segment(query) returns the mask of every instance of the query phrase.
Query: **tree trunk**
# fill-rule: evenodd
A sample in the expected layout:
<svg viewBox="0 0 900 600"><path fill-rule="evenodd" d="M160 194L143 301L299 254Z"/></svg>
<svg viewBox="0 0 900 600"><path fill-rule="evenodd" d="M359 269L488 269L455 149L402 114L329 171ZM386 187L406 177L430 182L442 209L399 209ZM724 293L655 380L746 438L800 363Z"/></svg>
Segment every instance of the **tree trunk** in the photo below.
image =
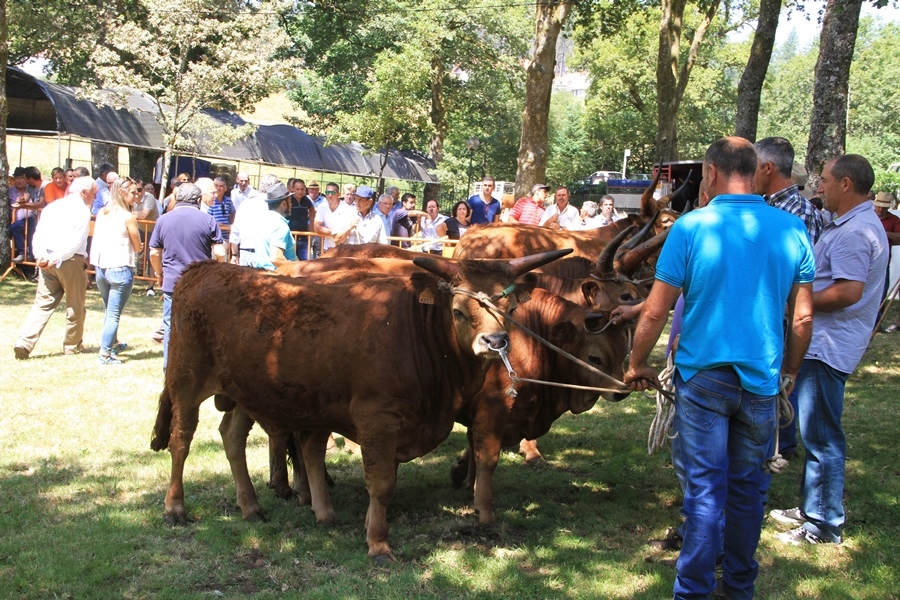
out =
<svg viewBox="0 0 900 600"><path fill-rule="evenodd" d="M4 67L4 72L0 80L0 169L4 174L9 173L9 168L7 155L6 134L8 111L8 105L6 85L6 68L8 60L7 0L0 0L0 62ZM10 222L11 216L8 198L8 178L4 175L0 180L0 208L0 269L5 272L11 261L10 232Z"/></svg>
<svg viewBox="0 0 900 600"><path fill-rule="evenodd" d="M440 197L441 185L440 183L425 183L423 193L423 197L421 201L423 209L429 199L434 199L439 201Z"/></svg>
<svg viewBox="0 0 900 600"><path fill-rule="evenodd" d="M105 163L111 164L118 172L118 155L119 147L114 144L110 144L91 141L92 172L96 178L98 172L99 166Z"/></svg>
<svg viewBox="0 0 900 600"><path fill-rule="evenodd" d="M551 1L546 3L541 2L536 5L535 37L531 49L530 60L526 68L526 87L520 145L518 153L515 192L517 198L529 194L532 186L537 183L542 183L545 176L548 151L548 122L550 103L556 58L556 47L559 34L572 9L573 2L555 2Z"/></svg>
<svg viewBox="0 0 900 600"><path fill-rule="evenodd" d="M812 189L817 189L824 162L845 153L847 108L849 88L849 75L854 50L862 0L827 0L820 39L820 49L815 71L812 117L807 150L806 167L809 174L808 186Z"/></svg>
<svg viewBox="0 0 900 600"><path fill-rule="evenodd" d="M129 148L129 177L140 179L145 182L151 181L158 158L163 155L160 151L133 148Z"/></svg>
<svg viewBox="0 0 900 600"><path fill-rule="evenodd" d="M719 7L720 0L710 0L703 20L694 33L690 49L684 62L679 67L681 38L683 27L683 17L687 0L661 0L662 14L659 33L659 44L657 68L657 113L658 119L657 152L661 160L677 160L677 121L679 108L693 67L696 61L700 45Z"/></svg>
<svg viewBox="0 0 900 600"><path fill-rule="evenodd" d="M442 58L436 54L432 59L432 66L430 86L431 100L430 118L434 127L430 147L431 158L438 166L442 160L444 152L443 148L448 129L448 124L446 120L446 109L444 104L443 89L444 70Z"/></svg>
<svg viewBox="0 0 900 600"><path fill-rule="evenodd" d="M775 42L776 32L782 4L782 0L761 0L756 30L748 61L738 86L735 135L745 138L752 142L756 141L761 92L767 72Z"/></svg>

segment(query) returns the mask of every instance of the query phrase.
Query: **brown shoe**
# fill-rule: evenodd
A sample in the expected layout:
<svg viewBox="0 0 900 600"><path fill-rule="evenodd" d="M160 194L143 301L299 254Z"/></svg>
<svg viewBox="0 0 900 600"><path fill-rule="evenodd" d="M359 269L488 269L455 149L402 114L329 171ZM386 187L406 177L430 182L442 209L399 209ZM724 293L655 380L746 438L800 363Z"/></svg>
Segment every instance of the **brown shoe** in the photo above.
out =
<svg viewBox="0 0 900 600"><path fill-rule="evenodd" d="M15 358L19 360L24 360L29 358L30 352L29 350L21 346L14 346Z"/></svg>
<svg viewBox="0 0 900 600"><path fill-rule="evenodd" d="M64 355L75 355L79 354L84 351L84 346L80 343L75 346L68 346L64 347Z"/></svg>

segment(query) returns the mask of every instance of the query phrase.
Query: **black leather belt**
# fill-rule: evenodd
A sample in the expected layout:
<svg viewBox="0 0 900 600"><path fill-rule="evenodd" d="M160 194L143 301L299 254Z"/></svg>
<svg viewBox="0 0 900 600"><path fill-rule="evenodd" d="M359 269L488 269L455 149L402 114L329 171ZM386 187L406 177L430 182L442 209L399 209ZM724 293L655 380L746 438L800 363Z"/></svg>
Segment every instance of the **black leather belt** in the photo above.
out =
<svg viewBox="0 0 900 600"><path fill-rule="evenodd" d="M241 247L239 251L244 252L255 253L255 249L251 248L245 248Z"/></svg>

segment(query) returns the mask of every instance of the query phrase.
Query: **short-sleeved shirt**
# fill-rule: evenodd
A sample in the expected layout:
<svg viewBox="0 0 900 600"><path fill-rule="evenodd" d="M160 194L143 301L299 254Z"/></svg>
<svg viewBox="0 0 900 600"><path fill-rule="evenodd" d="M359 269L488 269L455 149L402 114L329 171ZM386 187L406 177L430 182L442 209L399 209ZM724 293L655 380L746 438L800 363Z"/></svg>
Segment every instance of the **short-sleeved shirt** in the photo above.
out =
<svg viewBox="0 0 900 600"><path fill-rule="evenodd" d="M900 233L900 218L890 212L884 211L879 219L886 233ZM900 245L900 241L894 241L888 240L890 246Z"/></svg>
<svg viewBox="0 0 900 600"><path fill-rule="evenodd" d="M501 212L501 203L495 198L491 197L491 201L486 204L480 194L475 194L469 198L468 203L471 208L472 213L469 220L473 224L485 224L493 222L494 218Z"/></svg>
<svg viewBox="0 0 900 600"><path fill-rule="evenodd" d="M557 204L554 204L545 210L539 224L543 226L552 216L560 215L557 222L561 229L568 230L577 230L581 228L581 220L579 210L568 203L561 213L560 212Z"/></svg>
<svg viewBox="0 0 900 600"><path fill-rule="evenodd" d="M792 185L771 195L767 200L770 205L795 215L803 221L814 246L821 235L822 228L824 224L821 212L807 199L800 194L798 185Z"/></svg>
<svg viewBox="0 0 900 600"><path fill-rule="evenodd" d="M681 377L688 382L698 371L731 365L739 376L743 387L752 393L769 396L777 393L784 348L783 316L792 285L812 282L815 275L815 260L807 232L802 222L793 215L767 205L760 195L719 195L704 209L690 212L676 221L669 233L657 265L656 279L674 287L683 288L685 303L681 340L675 361Z"/></svg>
<svg viewBox="0 0 900 600"><path fill-rule="evenodd" d="M150 239L149 247L162 249L163 277L162 291L171 293L186 268L192 263L212 258L212 246L223 243L222 234L214 218L207 213L200 212L198 205L179 203L172 210L159 218Z"/></svg>
<svg viewBox="0 0 900 600"><path fill-rule="evenodd" d="M217 198L208 208L207 213L211 215L219 225L230 225L231 221L231 216L236 213L236 209L229 196L227 194L220 203ZM227 234L226 236L223 231L223 235L227 240Z"/></svg>
<svg viewBox="0 0 900 600"><path fill-rule="evenodd" d="M519 199L511 210L510 217L515 218L517 222L522 224L539 225L544 212L544 208L529 197Z"/></svg>
<svg viewBox="0 0 900 600"><path fill-rule="evenodd" d="M848 307L830 312L814 312L813 331L806 358L819 360L844 373L852 373L863 356L876 320L884 285L885 274L890 255L885 232L875 212L871 201L866 201L824 226L821 237L815 247L816 275L813 285L814 293L823 290L839 279L864 282L864 291L859 301Z"/></svg>
<svg viewBox="0 0 900 600"><path fill-rule="evenodd" d="M60 188L53 182L49 182L43 189L43 194L44 200L49 204L66 196L66 188Z"/></svg>
<svg viewBox="0 0 900 600"><path fill-rule="evenodd" d="M315 210L314 202L307 196L303 196L299 201L293 196L291 196L291 212L288 218L289 226L291 231L309 231L311 210Z"/></svg>
<svg viewBox="0 0 900 600"><path fill-rule="evenodd" d="M319 206L316 213L315 222L320 223L326 228L332 231L342 231L347 229L350 225L357 213L353 207L340 200L333 212L327 202ZM323 239L322 250L327 250L335 246L334 237L328 236Z"/></svg>
<svg viewBox="0 0 900 600"><path fill-rule="evenodd" d="M371 243L375 243L388 244L382 217L378 215L376 210L372 210L364 217L360 216L360 221L350 234L347 243L353 245Z"/></svg>
<svg viewBox="0 0 900 600"><path fill-rule="evenodd" d="M295 245L288 220L275 211L269 210L259 223L259 241L256 245L255 258L257 268L273 271L275 267L272 261L273 248L280 248L287 259L293 261L297 260Z"/></svg>

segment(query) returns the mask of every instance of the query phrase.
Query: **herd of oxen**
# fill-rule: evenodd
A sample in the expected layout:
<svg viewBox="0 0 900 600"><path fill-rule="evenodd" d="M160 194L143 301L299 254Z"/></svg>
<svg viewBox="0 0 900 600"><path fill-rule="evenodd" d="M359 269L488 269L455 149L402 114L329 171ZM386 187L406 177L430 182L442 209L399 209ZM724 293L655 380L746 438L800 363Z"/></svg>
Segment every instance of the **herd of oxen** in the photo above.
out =
<svg viewBox="0 0 900 600"><path fill-rule="evenodd" d="M339 246L318 260L287 265L274 275L211 261L194 265L184 273L174 294L168 364L151 447L171 451L172 468L164 515L169 524L186 524L182 474L203 401L212 396L224 415L219 428L235 482L238 503L245 519L264 518L246 465L246 438L257 421L269 436L271 488L281 497L295 496L312 507L317 523L335 523L324 459L331 431L359 444L369 501L365 523L369 556L378 561L393 559L388 540L387 508L394 490L398 464L427 454L449 436L455 423L466 425L469 447L454 472L455 483L471 486L480 523L494 522L492 479L502 447L526 443L532 456L537 450L534 443L564 412L587 412L601 396L615 402L629 395L621 383L634 325L610 317L616 307L641 301L648 293L656 257L677 214L667 206L684 204L688 181L672 195L654 201L655 181L643 198L640 214L593 231L571 232L504 223L472 227L461 240L451 260L381 245ZM595 368L589 369L546 345L538 337ZM288 482L288 453L293 457L293 482ZM502 353L518 378L514 385ZM574 384L570 388L539 383Z"/></svg>

